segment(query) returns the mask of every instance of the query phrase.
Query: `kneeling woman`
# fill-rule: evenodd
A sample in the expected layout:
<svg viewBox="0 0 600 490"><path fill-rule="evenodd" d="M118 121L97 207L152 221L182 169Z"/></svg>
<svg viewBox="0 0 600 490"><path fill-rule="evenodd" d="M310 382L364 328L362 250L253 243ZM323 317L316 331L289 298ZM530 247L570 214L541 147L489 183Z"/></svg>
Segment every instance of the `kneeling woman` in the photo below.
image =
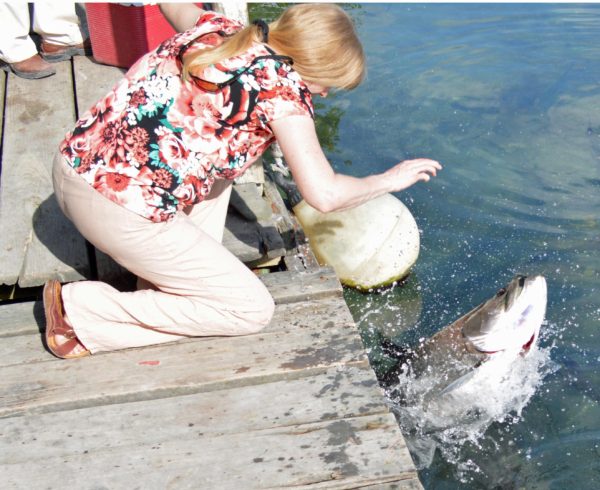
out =
<svg viewBox="0 0 600 490"><path fill-rule="evenodd" d="M60 358L82 357L91 353L167 342L190 336L241 335L256 332L268 325L274 309L272 298L259 279L221 244L232 180L242 174L277 138L305 201L324 212L351 207L387 192L398 191L435 174L440 165L435 161L423 159L401 162L382 174L356 178L334 173L320 147L314 128L312 95L326 95L329 88L354 88L364 77L364 55L350 18L337 6L320 4L291 6L271 25L260 23L244 28L238 23L213 12L205 12L190 4L165 4L162 11L180 32L140 59L110 93L84 115L62 143L53 163L54 190L61 208L85 238L139 278L136 292L121 292L102 282L84 281L67 284L49 281L44 288L47 346Z"/></svg>

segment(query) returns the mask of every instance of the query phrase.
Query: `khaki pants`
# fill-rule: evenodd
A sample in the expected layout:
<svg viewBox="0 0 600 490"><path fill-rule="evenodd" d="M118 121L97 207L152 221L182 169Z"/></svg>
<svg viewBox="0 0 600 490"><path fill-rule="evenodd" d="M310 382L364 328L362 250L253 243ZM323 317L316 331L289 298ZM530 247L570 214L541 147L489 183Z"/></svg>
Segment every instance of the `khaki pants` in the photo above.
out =
<svg viewBox="0 0 600 490"><path fill-rule="evenodd" d="M166 222L155 223L129 211L104 197L78 175L59 154L54 158L53 173L54 190L61 209L88 241L138 277L144 288L134 292L120 292L107 284L94 281L75 282L63 286L62 294L65 311L79 339L92 353L173 341L183 337L220 335L227 336L254 333L266 326L272 317L274 306L271 296L260 280L220 243L222 236L231 188L231 181L217 180L206 200Z"/></svg>

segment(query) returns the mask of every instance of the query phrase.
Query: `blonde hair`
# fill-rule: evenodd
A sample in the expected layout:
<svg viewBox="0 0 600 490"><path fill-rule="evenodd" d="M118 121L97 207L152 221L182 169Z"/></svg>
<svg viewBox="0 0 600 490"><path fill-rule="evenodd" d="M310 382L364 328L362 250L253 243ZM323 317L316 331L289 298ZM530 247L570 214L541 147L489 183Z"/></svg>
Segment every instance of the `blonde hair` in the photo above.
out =
<svg viewBox="0 0 600 490"><path fill-rule="evenodd" d="M268 44L277 54L289 56L293 59L293 67L304 81L316 83L326 87L352 89L359 85L365 76L365 58L362 46L358 38L352 21L348 14L339 7L331 4L297 4L286 9L279 18L269 25ZM250 25L228 38L219 46L199 51L184 57L183 76L187 79L190 73L199 77L206 67L242 53L249 48L253 42L262 42L263 36L260 26Z"/></svg>

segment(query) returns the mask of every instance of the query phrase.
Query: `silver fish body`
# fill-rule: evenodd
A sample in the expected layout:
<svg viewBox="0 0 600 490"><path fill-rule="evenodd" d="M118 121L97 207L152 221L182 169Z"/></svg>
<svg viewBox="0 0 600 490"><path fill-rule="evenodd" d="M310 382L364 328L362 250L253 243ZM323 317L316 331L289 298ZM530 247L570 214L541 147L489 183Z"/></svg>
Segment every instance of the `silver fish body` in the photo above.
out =
<svg viewBox="0 0 600 490"><path fill-rule="evenodd" d="M419 345L414 349L402 352L400 372L409 373L412 380L427 376L430 396L451 391L471 379L473 372L486 362L501 355L505 359L526 354L537 341L546 310L547 296L546 280L542 275L526 276L518 275L507 286L501 289L491 298L478 306Z"/></svg>
<svg viewBox="0 0 600 490"><path fill-rule="evenodd" d="M538 339L546 308L546 280L541 276L516 276L506 287L499 290L495 295L413 349L399 352L399 367L394 376L388 377L387 393L405 436L408 447L418 468L428 467L433 460L436 448L440 447L451 452L462 442L476 440L493 421L502 421L509 412L518 413L527 403L544 375L552 367L547 365L548 358L541 349L533 349Z"/></svg>

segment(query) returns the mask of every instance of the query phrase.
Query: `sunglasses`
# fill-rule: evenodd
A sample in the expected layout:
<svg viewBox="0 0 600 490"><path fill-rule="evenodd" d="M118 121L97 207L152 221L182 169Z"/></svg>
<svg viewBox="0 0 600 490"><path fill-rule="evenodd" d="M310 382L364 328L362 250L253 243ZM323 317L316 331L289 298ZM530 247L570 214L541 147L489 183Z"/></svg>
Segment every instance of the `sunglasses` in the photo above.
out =
<svg viewBox="0 0 600 490"><path fill-rule="evenodd" d="M288 56L274 54L259 56L253 59L249 65L239 70L230 78L226 81L222 82L211 82L198 77L190 73L188 75L198 87L205 91L215 93L232 84L262 60L271 59L293 65L293 59ZM184 45L180 50L177 57L181 67L183 67L183 55L190 45L198 39L197 38Z"/></svg>

